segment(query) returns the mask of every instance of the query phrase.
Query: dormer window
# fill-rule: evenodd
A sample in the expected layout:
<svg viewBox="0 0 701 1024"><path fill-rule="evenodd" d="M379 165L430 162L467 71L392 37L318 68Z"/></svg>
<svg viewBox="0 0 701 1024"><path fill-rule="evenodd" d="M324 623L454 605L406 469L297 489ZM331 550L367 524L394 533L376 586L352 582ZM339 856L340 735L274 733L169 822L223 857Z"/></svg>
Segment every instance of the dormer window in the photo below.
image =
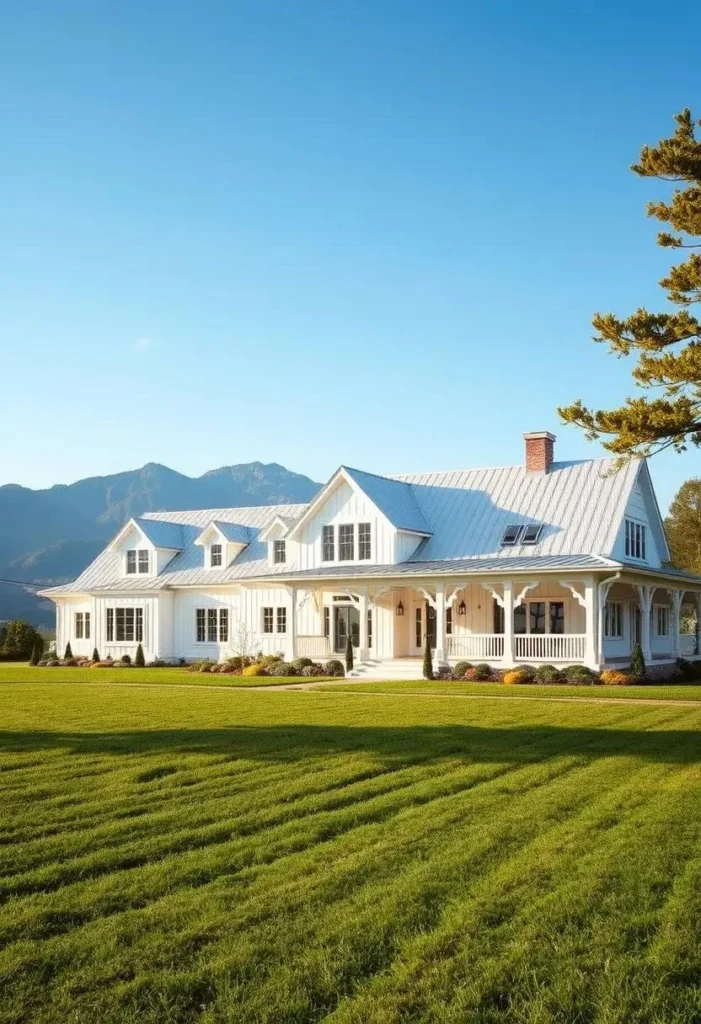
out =
<svg viewBox="0 0 701 1024"><path fill-rule="evenodd" d="M274 564L286 564L286 544L285 540L274 540L273 545L273 560Z"/></svg>
<svg viewBox="0 0 701 1024"><path fill-rule="evenodd" d="M126 551L126 572L128 575L137 574L148 574L150 566L150 552L146 549L131 549Z"/></svg>
<svg viewBox="0 0 701 1024"><path fill-rule="evenodd" d="M525 527L521 541L522 545L533 545L537 543L543 530L543 524L530 524Z"/></svg>
<svg viewBox="0 0 701 1024"><path fill-rule="evenodd" d="M626 557L642 560L646 560L646 528L644 524L630 519L625 519L625 553Z"/></svg>
<svg viewBox="0 0 701 1024"><path fill-rule="evenodd" d="M517 544L523 528L521 525L512 525L514 524L508 526L504 532L501 542L501 546L514 546Z"/></svg>
<svg viewBox="0 0 701 1024"><path fill-rule="evenodd" d="M212 544L210 548L210 564L212 568L221 567L223 559L223 552L221 544Z"/></svg>

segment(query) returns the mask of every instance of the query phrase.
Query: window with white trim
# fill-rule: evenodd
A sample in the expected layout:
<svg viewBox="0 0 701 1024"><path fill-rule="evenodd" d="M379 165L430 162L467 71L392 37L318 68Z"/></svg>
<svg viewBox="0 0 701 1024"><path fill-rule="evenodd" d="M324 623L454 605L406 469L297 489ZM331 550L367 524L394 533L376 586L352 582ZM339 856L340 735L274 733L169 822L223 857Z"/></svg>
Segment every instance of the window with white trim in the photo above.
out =
<svg viewBox="0 0 701 1024"><path fill-rule="evenodd" d="M371 523L360 523L358 526L358 560L367 560L371 559Z"/></svg>
<svg viewBox="0 0 701 1024"><path fill-rule="evenodd" d="M645 524L626 518L625 521L625 553L626 557L642 560L646 560L646 529Z"/></svg>
<svg viewBox="0 0 701 1024"><path fill-rule="evenodd" d="M287 608L283 606L274 607L268 606L262 608L262 630L264 634L271 634L275 632L279 634L283 634L287 632Z"/></svg>
<svg viewBox="0 0 701 1024"><path fill-rule="evenodd" d="M655 614L656 632L657 636L669 636L669 609L667 605L655 605Z"/></svg>
<svg viewBox="0 0 701 1024"><path fill-rule="evenodd" d="M324 606L323 611L323 636L326 638L330 637L330 609L328 606Z"/></svg>
<svg viewBox="0 0 701 1024"><path fill-rule="evenodd" d="M222 566L223 558L223 547L221 543L212 543L210 547L210 566L213 568Z"/></svg>
<svg viewBox="0 0 701 1024"><path fill-rule="evenodd" d="M354 560L354 546L355 524L339 524L339 561L350 560Z"/></svg>
<svg viewBox="0 0 701 1024"><path fill-rule="evenodd" d="M521 603L513 612L514 634L521 635L562 635L565 631L564 601L555 601L528 600Z"/></svg>
<svg viewBox="0 0 701 1024"><path fill-rule="evenodd" d="M149 555L149 551L141 548L138 552L138 570L139 574L149 574L149 566L150 560Z"/></svg>
<svg viewBox="0 0 701 1024"><path fill-rule="evenodd" d="M84 635L84 612L75 612L75 620L74 637L77 639L83 639Z"/></svg>
<svg viewBox="0 0 701 1024"><path fill-rule="evenodd" d="M604 637L612 639L619 639L623 637L623 606L621 602L606 602L604 612Z"/></svg>
<svg viewBox="0 0 701 1024"><path fill-rule="evenodd" d="M137 570L137 553L135 549L127 550L126 555L126 574L136 574Z"/></svg>
<svg viewBox="0 0 701 1024"><path fill-rule="evenodd" d="M285 540L274 540L273 545L273 560L274 564L286 564L286 544Z"/></svg>
<svg viewBox="0 0 701 1024"><path fill-rule="evenodd" d="M108 642L126 643L143 643L143 608L133 608L117 607L107 609L106 620L106 634Z"/></svg>
<svg viewBox="0 0 701 1024"><path fill-rule="evenodd" d="M130 549L126 551L126 573L130 575L135 574L148 574L150 567L150 553L148 549Z"/></svg>
<svg viewBox="0 0 701 1024"><path fill-rule="evenodd" d="M322 560L326 562L331 562L335 560L335 529L333 525L324 525L322 529Z"/></svg>
<svg viewBox="0 0 701 1024"><path fill-rule="evenodd" d="M372 609L367 609L367 638L368 648L373 648L373 618Z"/></svg>
<svg viewBox="0 0 701 1024"><path fill-rule="evenodd" d="M196 608L196 643L227 643L229 632L228 608Z"/></svg>
<svg viewBox="0 0 701 1024"><path fill-rule="evenodd" d="M453 610L451 606L446 609L446 618L445 625L446 635L452 635L453 631Z"/></svg>
<svg viewBox="0 0 701 1024"><path fill-rule="evenodd" d="M277 608L276 625L277 629L277 633L287 633L287 611L286 607L282 606Z"/></svg>

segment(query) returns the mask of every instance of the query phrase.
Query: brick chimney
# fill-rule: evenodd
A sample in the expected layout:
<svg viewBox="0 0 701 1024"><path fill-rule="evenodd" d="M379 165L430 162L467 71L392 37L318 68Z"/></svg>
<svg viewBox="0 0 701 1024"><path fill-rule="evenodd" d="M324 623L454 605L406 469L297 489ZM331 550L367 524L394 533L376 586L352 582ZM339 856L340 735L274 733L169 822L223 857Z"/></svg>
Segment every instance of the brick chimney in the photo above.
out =
<svg viewBox="0 0 701 1024"><path fill-rule="evenodd" d="M542 473L549 472L554 456L554 445L556 436L546 431L537 431L524 434L525 446L525 467L527 472Z"/></svg>

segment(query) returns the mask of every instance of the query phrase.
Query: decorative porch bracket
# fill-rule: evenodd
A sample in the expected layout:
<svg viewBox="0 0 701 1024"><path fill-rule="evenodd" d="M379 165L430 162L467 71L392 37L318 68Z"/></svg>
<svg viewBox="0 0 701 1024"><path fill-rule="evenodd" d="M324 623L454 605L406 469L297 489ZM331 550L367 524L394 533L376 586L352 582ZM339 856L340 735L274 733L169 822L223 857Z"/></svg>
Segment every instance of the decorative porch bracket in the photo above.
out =
<svg viewBox="0 0 701 1024"><path fill-rule="evenodd" d="M432 595L428 590L422 587L416 587L419 591L432 608L436 609L436 597Z"/></svg>
<svg viewBox="0 0 701 1024"><path fill-rule="evenodd" d="M513 607L515 609L519 607L528 593L539 585L538 581L526 583L518 595L514 598Z"/></svg>
<svg viewBox="0 0 701 1024"><path fill-rule="evenodd" d="M587 604L585 596L576 589L576 585L573 581L565 580L559 580L559 585L569 590L573 596L582 607L586 609Z"/></svg>
<svg viewBox="0 0 701 1024"><path fill-rule="evenodd" d="M458 594L462 590L468 585L466 581L461 581L456 585L455 585L450 593L446 592L445 602L446 608L452 608Z"/></svg>
<svg viewBox="0 0 701 1024"><path fill-rule="evenodd" d="M499 594L494 585L484 582L482 584L483 589L492 595L494 599L501 608L504 608L504 596Z"/></svg>

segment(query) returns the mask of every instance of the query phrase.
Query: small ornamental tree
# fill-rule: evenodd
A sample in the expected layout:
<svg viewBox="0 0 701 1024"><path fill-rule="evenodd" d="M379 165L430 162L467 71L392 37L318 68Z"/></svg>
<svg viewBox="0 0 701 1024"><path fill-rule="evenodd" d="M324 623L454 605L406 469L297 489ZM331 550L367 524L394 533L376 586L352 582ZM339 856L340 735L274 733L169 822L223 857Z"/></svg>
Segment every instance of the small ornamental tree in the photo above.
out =
<svg viewBox="0 0 701 1024"><path fill-rule="evenodd" d="M38 639L33 646L29 664L33 666L37 666L43 655L43 643Z"/></svg>
<svg viewBox="0 0 701 1024"><path fill-rule="evenodd" d="M423 677L428 680L434 679L431 643L430 633L427 630L425 637L423 660Z"/></svg>
<svg viewBox="0 0 701 1024"><path fill-rule="evenodd" d="M348 635L345 654L345 660L346 672L349 672L353 669L354 665L353 648L351 636Z"/></svg>
<svg viewBox="0 0 701 1024"><path fill-rule="evenodd" d="M90 659L94 662L99 662L100 658L99 653L96 647L93 650L92 655L92 659Z"/></svg>
<svg viewBox="0 0 701 1024"><path fill-rule="evenodd" d="M631 660L630 669L631 675L637 679L641 679L645 678L646 672L646 666L642 649L640 644L636 643L633 649Z"/></svg>
<svg viewBox="0 0 701 1024"><path fill-rule="evenodd" d="M68 660L73 658L73 655L71 645L69 640L66 646L64 656L64 660Z"/></svg>
<svg viewBox="0 0 701 1024"><path fill-rule="evenodd" d="M134 665L141 668L145 666L145 659L142 645L143 644L139 643L135 656L134 661Z"/></svg>

